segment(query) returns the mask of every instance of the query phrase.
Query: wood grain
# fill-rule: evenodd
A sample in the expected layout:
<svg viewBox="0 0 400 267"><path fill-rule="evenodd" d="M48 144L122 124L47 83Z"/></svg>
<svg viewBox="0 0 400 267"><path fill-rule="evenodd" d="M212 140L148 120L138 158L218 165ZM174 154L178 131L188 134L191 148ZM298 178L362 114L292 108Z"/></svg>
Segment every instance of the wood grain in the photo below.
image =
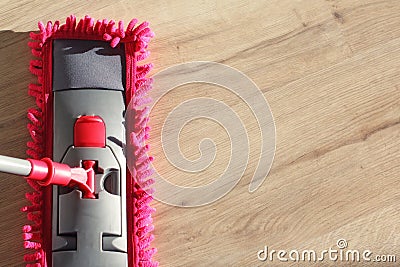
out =
<svg viewBox="0 0 400 267"><path fill-rule="evenodd" d="M195 1L162 1L153 3L146 1L53 1L3 0L0 5L1 20L0 25L0 153L25 158L25 144L28 140L26 110L35 104L27 94L27 84L35 79L28 73L28 63L31 58L27 43L29 31L36 30L36 21L63 19L70 14L128 20L132 17L150 21L156 37L151 44L151 60L155 65L153 74L174 64L196 60L216 61L237 68L248 76L259 86L269 103L275 119L277 138L276 156L270 174L260 188L252 194L248 193L248 184L255 170L260 150L260 136L256 120L241 99L218 87L198 84L180 87L165 96L152 113L152 152L156 158L155 166L166 179L179 185L196 186L211 182L223 172L229 160L230 146L228 135L221 126L203 119L192 121L182 131L179 143L185 156L192 160L201 156L197 146L204 137L212 138L217 146L217 157L207 170L196 174L185 173L172 166L163 152L160 136L163 122L170 111L182 101L195 97L211 97L221 100L237 112L243 121L250 139L249 163L239 184L226 196L211 205L197 208L177 208L155 201L157 212L155 216L157 259L164 266L322 266L318 263L298 262L259 262L256 252L267 246L271 249L313 249L317 251L334 247L339 238L346 239L351 249L369 249L376 254L395 254L400 262L400 33L400 2L396 0L337 0ZM21 228L27 221L19 208L26 204L24 193L29 189L22 178L0 174L3 183L0 198L0 229L3 237L0 242L0 266L23 266ZM365 263L334 262L325 260L323 266L398 266L394 263Z"/></svg>

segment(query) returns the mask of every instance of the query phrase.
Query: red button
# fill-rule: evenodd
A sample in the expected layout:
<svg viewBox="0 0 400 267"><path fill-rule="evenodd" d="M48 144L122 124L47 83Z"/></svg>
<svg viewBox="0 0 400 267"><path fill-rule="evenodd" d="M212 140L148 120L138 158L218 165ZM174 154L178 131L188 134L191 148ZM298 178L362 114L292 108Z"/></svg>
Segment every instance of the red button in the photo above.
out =
<svg viewBox="0 0 400 267"><path fill-rule="evenodd" d="M74 147L105 147L106 137L106 133L105 124L101 117L97 116L81 116L76 120L74 128Z"/></svg>

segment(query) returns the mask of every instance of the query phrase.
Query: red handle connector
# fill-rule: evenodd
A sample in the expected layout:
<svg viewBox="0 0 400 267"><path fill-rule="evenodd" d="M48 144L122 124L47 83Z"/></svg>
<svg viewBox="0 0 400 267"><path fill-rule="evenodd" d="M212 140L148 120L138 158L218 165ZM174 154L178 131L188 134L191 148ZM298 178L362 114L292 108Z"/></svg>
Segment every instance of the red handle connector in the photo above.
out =
<svg viewBox="0 0 400 267"><path fill-rule="evenodd" d="M89 187L86 183L88 176L86 171L82 168L72 168L65 164L54 162L48 158L44 158L40 160L30 159L27 160L31 163L31 171L29 175L24 178L35 180L40 186L56 185L74 187L78 187L83 193L83 198L95 198L95 196L92 188Z"/></svg>
<svg viewBox="0 0 400 267"><path fill-rule="evenodd" d="M72 176L71 168L68 165L55 162L48 158L44 158L41 160L27 159L31 164L32 168L30 174L25 178L36 180L38 184L42 186L46 186L52 184L57 185L66 186L70 183Z"/></svg>

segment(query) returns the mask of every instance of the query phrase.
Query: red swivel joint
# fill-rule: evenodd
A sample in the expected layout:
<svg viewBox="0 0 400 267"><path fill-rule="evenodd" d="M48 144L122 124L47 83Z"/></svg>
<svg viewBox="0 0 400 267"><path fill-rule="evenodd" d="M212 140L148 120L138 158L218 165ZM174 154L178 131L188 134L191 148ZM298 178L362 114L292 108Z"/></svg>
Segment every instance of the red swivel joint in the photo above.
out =
<svg viewBox="0 0 400 267"><path fill-rule="evenodd" d="M43 186L52 185L56 185L74 187L78 187L83 193L83 198L95 198L93 187L89 187L86 183L88 179L88 175L86 170L82 168L72 168L65 164L54 162L48 158L44 158L41 160L27 159L31 165L31 170L28 176L24 178L35 180L39 185Z"/></svg>

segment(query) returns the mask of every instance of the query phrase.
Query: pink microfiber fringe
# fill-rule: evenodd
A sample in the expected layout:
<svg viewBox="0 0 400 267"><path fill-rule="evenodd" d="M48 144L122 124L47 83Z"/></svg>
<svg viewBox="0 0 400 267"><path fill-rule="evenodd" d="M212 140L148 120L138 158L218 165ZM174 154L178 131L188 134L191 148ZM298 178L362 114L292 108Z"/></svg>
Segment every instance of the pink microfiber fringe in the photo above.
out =
<svg viewBox="0 0 400 267"><path fill-rule="evenodd" d="M51 61L51 40L59 38L68 39L101 40L108 41L112 47L116 47L120 43L124 43L126 56L126 95L127 105L131 102L130 108L135 122L129 137L130 144L133 149L134 159L130 167L133 173L127 172L127 181L128 237L128 243L129 267L158 267L158 263L151 258L157 250L149 245L154 240L152 219L151 215L155 210L149 206L153 199L151 189L147 188L155 181L150 177L153 172L150 165L152 158L147 155L149 148L145 143L150 129L147 125L148 121L148 108L142 106L150 102L146 95L147 91L151 89L152 80L146 76L152 68L152 64L137 65L137 63L147 58L149 54L147 47L150 40L154 35L146 21L138 25L136 19L131 20L125 30L122 20L117 23L115 21L99 20L95 22L93 18L86 16L77 23L76 17L72 15L67 18L65 23L60 25L59 21L43 23L39 22L39 33L32 32L29 37L33 40L27 44L32 48L32 54L39 59L31 60L29 69L37 78L37 83L29 85L29 94L35 98L37 107L28 110L28 117L30 121L28 128L32 140L27 143L28 148L27 153L32 158L39 159L45 156L51 156L52 131L51 126L51 78L52 74ZM47 245L51 242L51 230L46 222L49 218L43 216L51 202L50 195L44 193L45 189L32 182L27 181L35 191L26 194L26 198L30 201L31 205L22 208L31 223L23 227L24 247L32 251L25 255L24 259L27 263L26 267L44 267L51 266L51 247Z"/></svg>

